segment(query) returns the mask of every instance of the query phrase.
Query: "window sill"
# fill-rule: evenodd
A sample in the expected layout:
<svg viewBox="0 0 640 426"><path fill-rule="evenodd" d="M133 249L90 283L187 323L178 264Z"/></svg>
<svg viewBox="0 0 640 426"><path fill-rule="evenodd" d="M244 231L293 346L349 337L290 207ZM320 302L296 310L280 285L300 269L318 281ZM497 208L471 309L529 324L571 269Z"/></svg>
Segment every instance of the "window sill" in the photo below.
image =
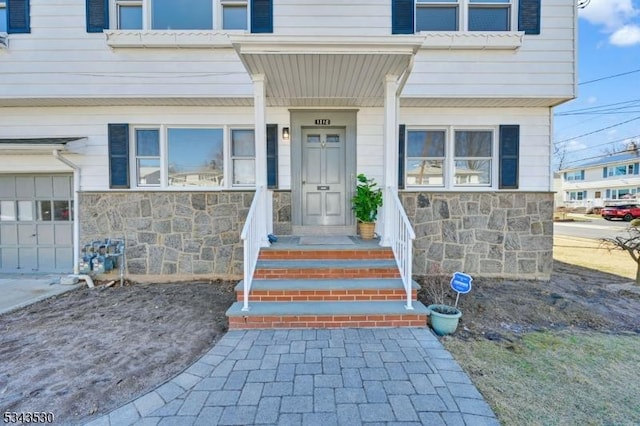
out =
<svg viewBox="0 0 640 426"><path fill-rule="evenodd" d="M420 32L419 34L425 37L422 47L424 49L448 49L452 50L457 49L498 50L514 50L521 47L524 36L524 32Z"/></svg>
<svg viewBox="0 0 640 426"><path fill-rule="evenodd" d="M107 44L113 48L220 48L231 47L232 45L228 37L229 33L239 33L243 34L247 31L232 31L228 32L208 31L175 31L121 30L106 30Z"/></svg>

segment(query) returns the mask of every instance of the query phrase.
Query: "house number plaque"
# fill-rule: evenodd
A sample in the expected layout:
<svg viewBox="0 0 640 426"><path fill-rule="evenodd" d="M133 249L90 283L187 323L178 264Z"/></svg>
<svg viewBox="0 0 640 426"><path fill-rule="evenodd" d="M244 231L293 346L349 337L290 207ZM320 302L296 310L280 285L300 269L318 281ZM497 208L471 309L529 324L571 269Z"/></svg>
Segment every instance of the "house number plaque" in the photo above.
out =
<svg viewBox="0 0 640 426"><path fill-rule="evenodd" d="M315 125L330 125L330 119L315 119Z"/></svg>

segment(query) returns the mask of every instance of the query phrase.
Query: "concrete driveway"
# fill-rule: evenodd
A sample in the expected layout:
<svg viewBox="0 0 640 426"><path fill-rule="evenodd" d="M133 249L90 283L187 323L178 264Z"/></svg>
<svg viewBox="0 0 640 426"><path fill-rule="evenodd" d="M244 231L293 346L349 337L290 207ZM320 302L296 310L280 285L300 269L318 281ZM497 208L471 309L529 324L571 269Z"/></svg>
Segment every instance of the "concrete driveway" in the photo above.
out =
<svg viewBox="0 0 640 426"><path fill-rule="evenodd" d="M12 311L29 305L41 300L49 298L77 288L81 286L83 282L72 285L64 285L60 284L60 278L67 275L53 274L44 275L26 274L0 274L0 314Z"/></svg>

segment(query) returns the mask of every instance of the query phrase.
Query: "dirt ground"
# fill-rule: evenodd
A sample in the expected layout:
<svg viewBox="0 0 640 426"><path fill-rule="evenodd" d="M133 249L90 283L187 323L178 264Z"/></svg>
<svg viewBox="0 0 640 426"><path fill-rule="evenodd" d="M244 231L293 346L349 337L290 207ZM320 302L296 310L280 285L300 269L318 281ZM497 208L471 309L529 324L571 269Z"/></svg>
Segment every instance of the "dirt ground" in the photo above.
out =
<svg viewBox="0 0 640 426"><path fill-rule="evenodd" d="M224 313L233 300L233 282L157 284L92 289L82 288L0 317L0 412L52 411L58 424L81 424L124 404L176 375L212 347L226 330L227 324ZM573 328L618 333L640 333L640 294L625 289L630 279L556 262L551 282L474 279L472 293L461 296L460 306L464 313L459 329L450 339L512 339L530 330Z"/></svg>

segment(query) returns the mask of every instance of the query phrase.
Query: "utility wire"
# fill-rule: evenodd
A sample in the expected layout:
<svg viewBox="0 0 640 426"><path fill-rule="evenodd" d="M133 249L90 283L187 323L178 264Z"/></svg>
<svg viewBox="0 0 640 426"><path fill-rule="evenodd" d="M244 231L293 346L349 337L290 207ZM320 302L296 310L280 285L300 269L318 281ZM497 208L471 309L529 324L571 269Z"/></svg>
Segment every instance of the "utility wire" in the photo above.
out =
<svg viewBox="0 0 640 426"><path fill-rule="evenodd" d="M592 150L596 148L605 146L609 145L613 145L619 142L624 142L629 140L633 140L635 138L640 138L640 134L636 135L635 135L615 140L609 141L599 144L594 145L569 151L571 154L582 151L587 151ZM581 159L579 160L575 160L577 161L581 161Z"/></svg>
<svg viewBox="0 0 640 426"><path fill-rule="evenodd" d="M607 76L596 79L578 83L578 85L584 85L593 83L605 80L614 78L631 74L640 72L640 69L635 69L637 70L634 70L623 73Z"/></svg>
<svg viewBox="0 0 640 426"><path fill-rule="evenodd" d="M555 143L561 143L577 139L597 133L626 124L633 121L640 120L640 116L637 116L633 118L619 123L586 133L576 136L565 139L558 141L553 142Z"/></svg>

